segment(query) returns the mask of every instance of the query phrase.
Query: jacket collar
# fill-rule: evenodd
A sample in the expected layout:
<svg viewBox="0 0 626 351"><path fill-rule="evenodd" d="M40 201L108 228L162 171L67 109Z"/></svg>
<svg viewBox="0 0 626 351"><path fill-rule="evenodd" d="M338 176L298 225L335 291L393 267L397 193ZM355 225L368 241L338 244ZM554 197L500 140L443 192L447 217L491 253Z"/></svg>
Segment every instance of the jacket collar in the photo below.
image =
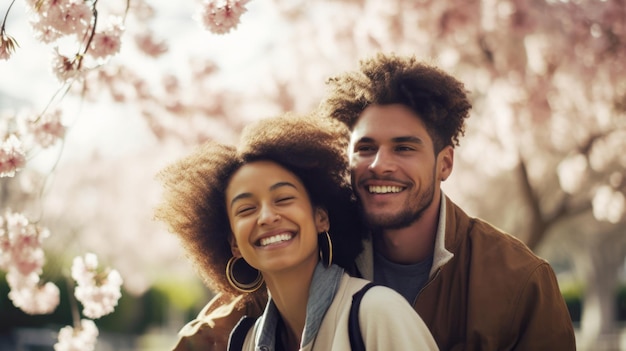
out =
<svg viewBox="0 0 626 351"><path fill-rule="evenodd" d="M433 261L429 275L429 280L433 277L439 269L453 258L455 255L446 248L446 233L447 213L446 211L448 199L442 191L441 192L440 213L435 242L433 257Z"/></svg>
<svg viewBox="0 0 626 351"><path fill-rule="evenodd" d="M343 274L343 269L335 265L325 268L322 263L318 263L313 274L306 310L306 315L304 331L300 347L308 344L314 340L319 330L321 323L326 312L333 300ZM275 350L275 341L276 329L280 316L276 307L271 298L270 298L260 321L259 330L255 343L261 350L264 345L271 350Z"/></svg>
<svg viewBox="0 0 626 351"><path fill-rule="evenodd" d="M446 248L446 220L447 211L446 213L447 203L450 201L441 190L441 198L439 214L439 219L435 241L432 266L429 275L429 279L432 278L439 269L453 258L455 255ZM371 281L374 275L373 262L373 247L371 239L366 239L363 243L364 249L355 260L358 269L362 277Z"/></svg>

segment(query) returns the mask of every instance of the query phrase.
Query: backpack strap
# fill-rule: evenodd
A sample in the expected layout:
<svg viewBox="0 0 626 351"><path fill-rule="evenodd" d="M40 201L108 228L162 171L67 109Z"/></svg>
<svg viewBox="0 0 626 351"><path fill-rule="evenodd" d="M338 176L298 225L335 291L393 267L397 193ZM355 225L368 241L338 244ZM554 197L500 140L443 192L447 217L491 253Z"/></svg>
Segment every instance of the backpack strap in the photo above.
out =
<svg viewBox="0 0 626 351"><path fill-rule="evenodd" d="M349 316L348 329L349 335L349 339L352 351L365 351L365 347L363 339L360 328L359 319L359 310L362 298L368 290L377 284L370 282L353 295L352 303Z"/></svg>
<svg viewBox="0 0 626 351"><path fill-rule="evenodd" d="M231 332L228 343L228 351L241 351L243 348L244 342L249 330L255 323L257 318L247 317L249 316L243 316Z"/></svg>

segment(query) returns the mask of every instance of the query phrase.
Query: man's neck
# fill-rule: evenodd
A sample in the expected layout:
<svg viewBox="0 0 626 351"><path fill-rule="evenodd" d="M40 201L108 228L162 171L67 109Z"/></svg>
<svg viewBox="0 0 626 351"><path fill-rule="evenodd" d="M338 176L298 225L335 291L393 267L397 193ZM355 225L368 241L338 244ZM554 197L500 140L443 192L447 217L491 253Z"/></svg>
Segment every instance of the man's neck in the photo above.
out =
<svg viewBox="0 0 626 351"><path fill-rule="evenodd" d="M414 264L423 261L433 255L436 235L439 222L439 213L441 198L441 192L440 195L423 213L419 219L407 227L396 229L383 229L379 235L374 235L374 249L381 253L384 257L393 262L401 264Z"/></svg>

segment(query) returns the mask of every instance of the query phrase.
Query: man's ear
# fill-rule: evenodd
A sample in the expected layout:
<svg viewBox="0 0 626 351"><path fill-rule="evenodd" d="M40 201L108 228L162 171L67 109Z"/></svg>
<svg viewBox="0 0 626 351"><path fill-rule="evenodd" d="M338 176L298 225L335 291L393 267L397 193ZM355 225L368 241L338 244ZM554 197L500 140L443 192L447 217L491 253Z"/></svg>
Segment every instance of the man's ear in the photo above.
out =
<svg viewBox="0 0 626 351"><path fill-rule="evenodd" d="M327 232L330 228L329 218L328 215L327 210L321 207L316 207L314 214L315 225L318 233Z"/></svg>
<svg viewBox="0 0 626 351"><path fill-rule="evenodd" d="M231 249L231 253L232 253L234 257L242 257L242 255L239 249L236 241L233 235L231 233L228 237L229 242Z"/></svg>
<svg viewBox="0 0 626 351"><path fill-rule="evenodd" d="M442 149L437 156L438 163L437 161L438 168L437 170L439 174L439 181L445 181L449 177L451 173L453 168L454 154L454 150L452 146L448 145Z"/></svg>

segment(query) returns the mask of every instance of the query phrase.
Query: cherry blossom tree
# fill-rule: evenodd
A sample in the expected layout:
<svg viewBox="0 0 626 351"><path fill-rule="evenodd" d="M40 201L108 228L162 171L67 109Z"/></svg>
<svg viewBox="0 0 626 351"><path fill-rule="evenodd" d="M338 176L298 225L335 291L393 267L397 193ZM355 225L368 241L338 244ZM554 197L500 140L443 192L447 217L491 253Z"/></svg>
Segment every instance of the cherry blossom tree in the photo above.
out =
<svg viewBox="0 0 626 351"><path fill-rule="evenodd" d="M276 1L293 24L295 34L291 45L301 51L302 60L317 68L314 61L343 71L347 57L351 60L350 70L356 66L355 59L380 51L412 54L441 66L464 81L471 94L474 106L467 133L457 154L457 168L445 187L468 209L517 235L537 252L555 253L554 246L561 246L585 286L580 346L589 350L616 331L614 294L619 271L626 255L626 190L624 149L626 142L626 86L621 78L626 70L626 4L620 1L446 1L356 1L299 3Z"/></svg>
<svg viewBox="0 0 626 351"><path fill-rule="evenodd" d="M465 82L474 106L466 135L457 151L455 170L443 189L473 214L479 215L521 238L538 253L569 260L585 286L580 344L582 349L591 349L616 330L614 292L626 252L626 160L622 151L626 146L626 70L626 4L619 0L449 0L351 0L331 1L277 0L264 2L227 0L175 4L186 21L197 20L195 31L157 32L166 14L159 11L166 3L153 6L142 0L104 2L69 0L41 1L27 0L36 37L50 46L54 55L50 63L61 86L41 112L19 115L9 112L0 124L0 176L30 179L29 162L34 155L65 141L67 132L65 109L72 97L99 108L101 103L125 106L124 113L135 112L151 136L148 148L168 156L155 158L141 152L116 163L96 157L82 165L53 167L53 174L63 174L63 181L46 191L46 220L67 216L45 241L51 241L63 228L100 237L107 232L121 233L115 240L124 244L124 227L129 225L140 238L149 238L156 230L145 212L121 221L115 221L143 203L121 193L154 194L153 183L140 182L167 160L208 139L231 140L248 121L284 111L306 112L315 107L324 94L324 79L348 69L356 69L358 60L380 51L407 54L435 63ZM90 201L84 190L95 183L127 204L119 207L112 198L88 215L82 206L64 203L63 193L80 193L79 201ZM235 75L223 66L250 50L264 31L268 33L257 48L240 86L224 84ZM7 60L18 50L26 50L18 38L11 36L9 10L0 30L0 59ZM198 46L217 36L223 41L205 51L181 52L178 44L193 32ZM151 63L172 54L179 63L174 70L164 70ZM117 169L142 168L134 178L122 172L106 177L106 169ZM127 268L133 264L107 252L105 256ZM21 199L15 194L1 202L5 208ZM135 279L138 291L150 284L150 279ZM31 242L43 241L45 234L30 234ZM226 43L242 47L240 51L225 49ZM128 253L136 245L128 241L123 252ZM27 233L44 233L43 229L30 228ZM48 184L44 179L24 184Z"/></svg>
<svg viewBox="0 0 626 351"><path fill-rule="evenodd" d="M109 59L119 53L128 13L136 14L140 20L151 17L150 7L142 1L126 2L104 8L95 0L26 0L25 4L35 38L52 48L51 69L61 85L42 111L30 114L3 112L0 122L0 178L12 178L25 169L29 160L40 152L64 141L66 127L62 122L62 111L56 107L62 105L67 93L76 94L85 99L94 96L94 90L107 88L116 101L123 101L126 96L115 84L130 79L135 98L155 101L154 96L148 96L145 82L139 78L132 79L131 71L125 67L111 65L104 69ZM10 288L9 297L15 306L29 314L50 314L59 304L59 289L52 282L43 282L41 278L45 261L43 242L51 232L38 224L39 219L32 221L23 213L11 211L10 206L25 204L2 201L5 212L0 218L0 268L4 271ZM121 296L120 290L123 280L116 269L100 268L96 254L88 253L73 259L71 277L76 284L72 293L82 306L81 312L72 298L75 325L61 328L54 350L93 350L99 332L93 320L113 312ZM210 0L202 5L202 21L209 30L222 35L238 24L239 17L245 10L246 0L228 0L218 4ZM8 60L19 47L18 41L7 33L7 18L16 1L12 0L9 4L0 27L0 60ZM143 30L135 36L136 47L148 56L158 56L167 50L165 44L154 39L150 32ZM41 181L39 195L29 199L31 204L41 200L46 181ZM170 77L166 92L172 94L176 89L176 78ZM4 190L10 189L6 179L1 179ZM122 79L114 80L115 74L127 73ZM10 196L3 192L3 200L8 200ZM211 69L205 69L199 74L210 73ZM174 110L182 106L174 106L165 106ZM154 127L153 131L158 135L158 128ZM60 158L62 148L56 157Z"/></svg>

